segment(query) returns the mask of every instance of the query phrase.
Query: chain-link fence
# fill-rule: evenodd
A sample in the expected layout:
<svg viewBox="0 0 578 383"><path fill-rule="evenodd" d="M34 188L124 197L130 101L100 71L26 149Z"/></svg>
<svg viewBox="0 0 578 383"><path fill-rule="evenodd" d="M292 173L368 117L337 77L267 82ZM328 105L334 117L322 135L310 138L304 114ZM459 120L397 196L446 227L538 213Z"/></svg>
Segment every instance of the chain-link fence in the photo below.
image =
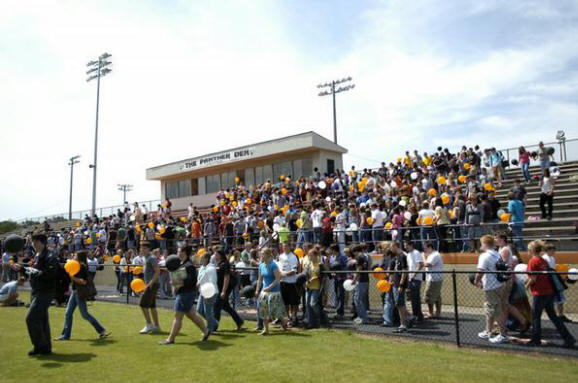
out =
<svg viewBox="0 0 578 383"><path fill-rule="evenodd" d="M432 272L426 271L415 272L382 270L364 271L320 271L320 282L315 289L304 271L299 274L295 285L299 300L297 321L292 324L298 327L330 327L377 335L390 335L419 340L440 341L460 346L487 347L501 349L536 351L578 357L578 348L563 348L564 343L578 337L578 296L573 274L549 272L537 273L504 272L480 273L475 271L448 270ZM92 276L97 290L95 299L137 305L140 296L131 290L131 282L136 278L142 278L142 266L115 265L106 263ZM256 298L258 267L233 267L232 287L228 300L244 319L257 320ZM560 286L560 291L547 298L533 296L525 283L528 277L539 276L554 284L549 287ZM173 305L172 290L168 273L162 266L157 306L169 308ZM538 340L536 334L537 318L540 318L542 347L528 347ZM57 303L66 304L67 293L65 284L57 293ZM564 326L570 335L564 332L556 326ZM486 291L481 287L494 287ZM537 314L537 308L541 308L541 314ZM500 333L506 339L499 339ZM559 284L553 280L564 282Z"/></svg>

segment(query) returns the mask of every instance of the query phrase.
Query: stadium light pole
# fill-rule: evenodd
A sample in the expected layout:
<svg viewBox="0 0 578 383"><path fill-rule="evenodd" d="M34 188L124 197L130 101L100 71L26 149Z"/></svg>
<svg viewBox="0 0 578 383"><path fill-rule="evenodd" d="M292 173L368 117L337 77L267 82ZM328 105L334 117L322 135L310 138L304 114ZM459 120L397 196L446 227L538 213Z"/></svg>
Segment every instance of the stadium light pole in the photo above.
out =
<svg viewBox="0 0 578 383"><path fill-rule="evenodd" d="M337 144L337 134L336 111L336 94L353 89L355 86L355 84L348 84L343 86L339 85L341 84L353 81L351 77L347 77L340 80L335 80L322 84L317 85L317 88L324 89L317 96L323 96L332 95L333 103L333 117L334 139L334 143Z"/></svg>
<svg viewBox="0 0 578 383"><path fill-rule="evenodd" d="M69 203L69 220L72 220L72 202L73 182L73 171L74 165L80 162L78 159L80 158L80 155L77 155L70 158L68 164L69 165L71 170L70 177L70 182Z"/></svg>
<svg viewBox="0 0 578 383"><path fill-rule="evenodd" d="M117 184L117 186L118 190L123 192L123 205L126 201L126 193L132 191L133 185L129 184Z"/></svg>
<svg viewBox="0 0 578 383"><path fill-rule="evenodd" d="M107 60L112 56L108 53L104 53L99 56L97 60L90 61L87 65L90 69L85 73L89 76L86 81L89 82L95 79L97 80L97 88L96 111L95 133L94 152L94 159L93 163L88 166L93 169L93 183L92 204L91 215L95 216L96 200L96 191L97 169L97 155L98 133L99 104L100 88L100 79L112 71L110 68L111 62Z"/></svg>

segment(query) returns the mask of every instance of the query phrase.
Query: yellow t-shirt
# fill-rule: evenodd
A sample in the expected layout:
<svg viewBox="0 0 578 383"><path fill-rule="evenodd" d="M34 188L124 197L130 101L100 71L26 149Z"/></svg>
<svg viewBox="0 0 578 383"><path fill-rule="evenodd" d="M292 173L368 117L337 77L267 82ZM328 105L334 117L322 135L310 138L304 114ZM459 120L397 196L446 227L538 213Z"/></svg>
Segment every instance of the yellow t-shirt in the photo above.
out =
<svg viewBox="0 0 578 383"><path fill-rule="evenodd" d="M317 277L314 281L310 282L308 280L307 284L307 288L311 290L319 290L320 288L320 282L319 278L320 274L320 267L319 263L313 264L315 263L310 263L309 266L309 279L311 279Z"/></svg>

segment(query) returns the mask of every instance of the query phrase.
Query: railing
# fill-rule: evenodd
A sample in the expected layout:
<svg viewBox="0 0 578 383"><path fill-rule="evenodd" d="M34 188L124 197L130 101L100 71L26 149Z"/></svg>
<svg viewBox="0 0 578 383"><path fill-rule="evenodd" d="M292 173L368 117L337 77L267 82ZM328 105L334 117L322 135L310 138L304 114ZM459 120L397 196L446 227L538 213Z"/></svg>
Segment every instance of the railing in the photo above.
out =
<svg viewBox="0 0 578 383"><path fill-rule="evenodd" d="M544 143L544 147L552 147L555 149L554 158L561 164L570 161L574 161L578 160L578 139L569 139L562 141L557 141ZM499 149L507 160L510 161L514 159L518 159L518 147L511 148ZM538 149L538 144L524 146L525 149L530 152L534 151Z"/></svg>
<svg viewBox="0 0 578 383"><path fill-rule="evenodd" d="M41 223L45 221L54 222L68 220L69 214L67 211L66 213L62 213L39 216L29 218L27 217L16 220L17 223L33 223L31 222ZM124 209L124 205L117 205L113 206L95 208L95 213L100 217L105 217L116 214L119 208L122 212ZM92 212L91 208L86 210L72 211L72 220L82 220L86 215L91 216ZM150 212L155 210L157 205L161 203L161 199L155 199L153 200L139 202L139 205L145 204Z"/></svg>
<svg viewBox="0 0 578 383"><path fill-rule="evenodd" d="M529 350L578 358L578 350L562 348L561 330L568 342L578 336L578 325L564 322L569 319L574 322L578 321L578 297L574 285L577 275L573 273L501 271L481 272L474 270L448 270L433 272L424 270L404 271L387 270L388 266L382 263L383 270L361 271L323 271L318 292L308 288L305 268L299 272L296 284L300 317L311 327L328 326L376 335L398 336L412 339L452 343L457 345L521 351ZM134 266L122 266L105 263L96 274L95 285L100 294L95 299L136 304L138 297L130 288L133 278L143 278L141 273L134 275ZM233 268L234 287L227 294L230 304L246 319L259 319L249 312L258 304L256 278L257 268ZM545 275L563 282L567 289L545 298L537 298L530 293L525 284L526 278ZM163 296L156 304L160 307L172 308L172 293L168 274L161 268L159 293ZM495 316L489 324L492 338L501 332L508 340L504 343L483 339L487 315ZM483 291L481 277L495 279L498 275L508 277L504 282L491 281L492 290ZM546 347L525 347L529 341L538 339L538 321L541 325L541 340ZM564 300L564 316L551 316L554 304ZM305 297L314 293L318 298L315 307ZM239 277L244 270L254 275L249 279ZM549 321L542 314L542 305L548 310ZM505 329L500 329L501 318L505 318ZM358 280L353 285L346 280ZM568 334L559 328L564 326ZM505 309L509 312L502 317ZM65 301L66 295L59 298Z"/></svg>

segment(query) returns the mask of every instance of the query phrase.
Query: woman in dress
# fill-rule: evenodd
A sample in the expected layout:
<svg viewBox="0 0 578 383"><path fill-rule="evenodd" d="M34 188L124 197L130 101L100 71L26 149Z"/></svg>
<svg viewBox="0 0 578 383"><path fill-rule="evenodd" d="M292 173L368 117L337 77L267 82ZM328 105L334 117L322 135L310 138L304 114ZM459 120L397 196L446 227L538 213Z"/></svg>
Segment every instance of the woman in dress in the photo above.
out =
<svg viewBox="0 0 578 383"><path fill-rule="evenodd" d="M263 320L264 327L260 335L267 335L269 332L269 324L272 320L277 319L281 322L283 329L287 329L287 324L285 318L285 309L280 290L281 272L278 266L273 260L273 254L271 248L264 248L261 252L262 262L259 267L259 277L257 286L256 296L258 296L259 317Z"/></svg>

